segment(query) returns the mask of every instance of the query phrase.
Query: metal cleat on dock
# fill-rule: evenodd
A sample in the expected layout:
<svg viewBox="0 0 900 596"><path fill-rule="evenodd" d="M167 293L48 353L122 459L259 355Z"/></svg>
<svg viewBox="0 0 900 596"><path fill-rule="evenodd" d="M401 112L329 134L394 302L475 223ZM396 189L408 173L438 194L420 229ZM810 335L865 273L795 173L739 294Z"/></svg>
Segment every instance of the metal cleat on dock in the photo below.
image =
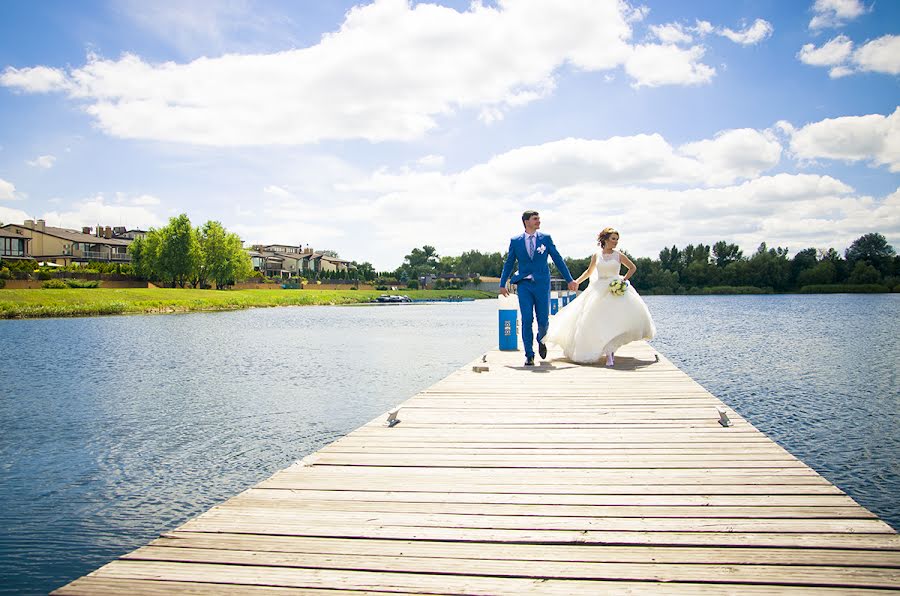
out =
<svg viewBox="0 0 900 596"><path fill-rule="evenodd" d="M386 422L388 427L392 427L401 422L397 417L400 410L399 407L397 410L391 411L388 414Z"/></svg>
<svg viewBox="0 0 900 596"><path fill-rule="evenodd" d="M719 415L719 419L718 421L721 426L726 427L732 426L733 423L730 420L725 409L717 406L717 411Z"/></svg>
<svg viewBox="0 0 900 596"><path fill-rule="evenodd" d="M490 371L489 370L489 366L482 366L476 365L472 367L472 370L477 373L486 372Z"/></svg>

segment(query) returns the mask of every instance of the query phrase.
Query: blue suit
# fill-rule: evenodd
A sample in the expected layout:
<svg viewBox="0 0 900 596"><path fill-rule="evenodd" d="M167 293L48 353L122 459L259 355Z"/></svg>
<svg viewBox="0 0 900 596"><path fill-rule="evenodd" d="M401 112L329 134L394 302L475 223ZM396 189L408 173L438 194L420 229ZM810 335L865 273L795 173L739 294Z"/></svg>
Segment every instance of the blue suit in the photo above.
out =
<svg viewBox="0 0 900 596"><path fill-rule="evenodd" d="M533 321L536 314L538 325L537 339L539 343L546 334L549 323L550 299L550 270L547 257L550 256L567 282L572 282L573 279L563 259L556 248L551 237L538 231L535 240L535 250L533 256L529 256L524 233L511 238L507 256L501 275L500 288L505 287L507 280L518 285L518 297L522 319L522 338L527 358L534 358L533 335ZM518 270L511 275L513 264L518 261Z"/></svg>

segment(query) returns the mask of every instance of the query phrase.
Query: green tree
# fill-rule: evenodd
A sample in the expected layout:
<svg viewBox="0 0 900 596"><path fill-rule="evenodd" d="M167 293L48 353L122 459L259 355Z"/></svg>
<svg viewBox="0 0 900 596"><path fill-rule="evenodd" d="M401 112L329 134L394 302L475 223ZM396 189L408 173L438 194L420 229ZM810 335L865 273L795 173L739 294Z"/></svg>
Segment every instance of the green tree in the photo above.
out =
<svg viewBox="0 0 900 596"><path fill-rule="evenodd" d="M161 238L158 255L158 272L163 280L171 280L172 284L184 288L190 279L195 278L201 263L201 252L198 239L186 213L170 219L169 224L160 230Z"/></svg>
<svg viewBox="0 0 900 596"><path fill-rule="evenodd" d="M720 268L724 268L730 263L743 259L743 254L738 245L729 243L725 241L717 241L712 248L712 252L716 266Z"/></svg>
<svg viewBox="0 0 900 596"><path fill-rule="evenodd" d="M243 248L240 238L235 233L230 233L217 221L207 221L200 231L200 243L202 248L204 277L215 284L216 289L222 289L250 276L252 269L252 262L249 256Z"/></svg>
<svg viewBox="0 0 900 596"><path fill-rule="evenodd" d="M855 240L845 252L845 257L853 272L856 273L856 263L861 261L866 262L874 267L883 275L890 275L892 262L895 252L892 246L888 244L886 238L879 233L866 234Z"/></svg>
<svg viewBox="0 0 900 596"><path fill-rule="evenodd" d="M152 275L153 256L148 253L148 248L147 243L143 237L138 236L128 245L127 250L132 258L132 265L135 276L141 279L150 279Z"/></svg>
<svg viewBox="0 0 900 596"><path fill-rule="evenodd" d="M791 280L797 285L800 275L805 271L811 269L817 266L818 262L818 251L814 248L807 248L796 253L791 261Z"/></svg>
<svg viewBox="0 0 900 596"><path fill-rule="evenodd" d="M797 287L802 287L808 285L821 285L834 283L836 276L836 268L833 262L826 260L819 262L813 267L802 270L797 277Z"/></svg>
<svg viewBox="0 0 900 596"><path fill-rule="evenodd" d="M421 248L414 248L409 255L404 256L404 262L395 273L398 278L405 284L410 279L417 279L424 275L436 273L440 258L434 246L426 245Z"/></svg>
<svg viewBox="0 0 900 596"><path fill-rule="evenodd" d="M855 284L876 284L880 282L882 277L880 273L875 267L864 260L858 260L854 266L849 279L850 283Z"/></svg>

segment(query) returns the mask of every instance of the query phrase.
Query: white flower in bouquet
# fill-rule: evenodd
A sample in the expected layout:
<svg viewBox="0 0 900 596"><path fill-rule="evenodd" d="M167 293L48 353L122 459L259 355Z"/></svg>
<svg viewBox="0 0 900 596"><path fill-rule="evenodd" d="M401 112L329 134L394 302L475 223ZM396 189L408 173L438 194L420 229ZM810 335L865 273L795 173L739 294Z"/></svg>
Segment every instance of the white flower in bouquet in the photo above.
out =
<svg viewBox="0 0 900 596"><path fill-rule="evenodd" d="M614 279L609 283L610 293L616 296L623 296L626 292L629 282L619 279Z"/></svg>

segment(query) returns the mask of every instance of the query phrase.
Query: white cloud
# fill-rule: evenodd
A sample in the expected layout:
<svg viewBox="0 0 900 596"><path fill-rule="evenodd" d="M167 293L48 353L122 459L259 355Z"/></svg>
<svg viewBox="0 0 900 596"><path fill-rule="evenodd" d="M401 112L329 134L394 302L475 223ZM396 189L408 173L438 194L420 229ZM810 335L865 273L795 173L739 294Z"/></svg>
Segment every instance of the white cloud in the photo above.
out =
<svg viewBox="0 0 900 596"><path fill-rule="evenodd" d="M742 31L735 31L729 28L723 28L715 32L725 37L736 43L743 45L753 45L758 43L771 36L774 30L773 26L767 20L757 18L754 23L746 28Z"/></svg>
<svg viewBox="0 0 900 596"><path fill-rule="evenodd" d="M694 39L691 35L685 31L684 27L676 22L663 25L650 25L651 33L664 44L690 43Z"/></svg>
<svg viewBox="0 0 900 596"><path fill-rule="evenodd" d="M3 225L12 223L19 224L23 223L26 219L33 219L30 215L24 211L10 208L0 205L0 221Z"/></svg>
<svg viewBox="0 0 900 596"><path fill-rule="evenodd" d="M0 179L0 200L12 200L16 199L16 193L14 184L5 180Z"/></svg>
<svg viewBox="0 0 900 596"><path fill-rule="evenodd" d="M795 131L791 137L790 148L794 155L801 159L811 160L822 158L852 162L857 161L870 161L876 165L887 165L891 172L900 172L900 107L890 115L873 114L862 116L850 116L824 120L809 124Z"/></svg>
<svg viewBox="0 0 900 596"><path fill-rule="evenodd" d="M165 224L164 219L143 205L132 205L121 203L108 203L104 196L100 195L73 203L67 211L47 211L40 217L49 222L59 222L59 226L74 229L79 229L84 226L109 225L122 225L128 227L158 227Z"/></svg>
<svg viewBox="0 0 900 596"><path fill-rule="evenodd" d="M185 64L170 62L155 65L128 53L115 61L92 56L85 65L62 76L61 71L43 68L44 82L37 84L37 69L7 70L2 84L31 92L65 88L73 98L86 102L86 110L106 133L116 136L223 146L233 145L310 143L325 139L411 140L438 126L438 119L459 110L483 110L495 119L506 109L536 100L552 92L554 72L565 64L588 71L612 70L629 58L630 19L641 18L624 3L613 0L584 0L559 4L550 0L502 1L494 8L475 3L465 13L433 4L411 4L402 0L380 0L350 10L339 30L325 36L313 47L267 54L231 54L216 58L201 58ZM711 75L696 65L685 76L666 77L666 83L694 83Z"/></svg>
<svg viewBox="0 0 900 596"><path fill-rule="evenodd" d="M26 163L31 166L44 168L45 169L49 169L53 167L56 161L56 157L51 155L42 155L34 160L28 160Z"/></svg>
<svg viewBox="0 0 900 596"><path fill-rule="evenodd" d="M843 66L836 66L829 70L829 77L834 79L841 78L852 75L854 72L851 68Z"/></svg>
<svg viewBox="0 0 900 596"><path fill-rule="evenodd" d="M707 35L714 32L715 28L710 22L701 20L696 20L695 26L693 29L697 34L702 35Z"/></svg>
<svg viewBox="0 0 900 596"><path fill-rule="evenodd" d="M853 47L853 41L844 35L839 35L818 48L812 43L803 45L796 57L802 62L809 65L818 66L831 66L843 64L850 57Z"/></svg>
<svg viewBox="0 0 900 596"><path fill-rule="evenodd" d="M847 36L839 35L817 49L813 44L805 44L797 55L798 59L807 64L815 66L832 66L829 73L831 78L839 78L860 72L875 72L895 75L900 74L900 36L886 35L866 43L853 51L853 42Z"/></svg>
<svg viewBox="0 0 900 596"><path fill-rule="evenodd" d="M431 154L432 155L426 155L416 161L421 166L428 168L438 168L443 165L445 160L443 156Z"/></svg>
<svg viewBox="0 0 900 596"><path fill-rule="evenodd" d="M782 147L772 132L762 132L752 129L734 129L717 134L715 138L687 144L679 148L681 153L698 158L708 172L707 179L710 184L726 184L741 178L752 178L773 167L779 163L782 151Z"/></svg>
<svg viewBox="0 0 900 596"><path fill-rule="evenodd" d="M894 35L886 35L862 45L854 52L853 61L860 70L896 75L900 74L900 36Z"/></svg>
<svg viewBox="0 0 900 596"><path fill-rule="evenodd" d="M151 195L144 194L134 198L129 201L130 204L136 206L148 206L159 205L161 202L159 198Z"/></svg>
<svg viewBox="0 0 900 596"><path fill-rule="evenodd" d="M65 73L59 69L40 66L20 69L8 66L0 77L0 85L14 88L31 93L39 93L55 91L62 91L70 89L71 84Z"/></svg>
<svg viewBox="0 0 900 596"><path fill-rule="evenodd" d="M866 12L866 9L860 0L816 0L812 8L814 15L809 24L809 28L814 30L818 29L839 27L860 16Z"/></svg>
<svg viewBox="0 0 900 596"><path fill-rule="evenodd" d="M634 87L654 87L666 85L695 85L709 83L716 72L714 68L699 62L705 52L703 46L695 46L684 49L671 45L644 44L635 46L634 50L625 63L625 71L635 80Z"/></svg>

